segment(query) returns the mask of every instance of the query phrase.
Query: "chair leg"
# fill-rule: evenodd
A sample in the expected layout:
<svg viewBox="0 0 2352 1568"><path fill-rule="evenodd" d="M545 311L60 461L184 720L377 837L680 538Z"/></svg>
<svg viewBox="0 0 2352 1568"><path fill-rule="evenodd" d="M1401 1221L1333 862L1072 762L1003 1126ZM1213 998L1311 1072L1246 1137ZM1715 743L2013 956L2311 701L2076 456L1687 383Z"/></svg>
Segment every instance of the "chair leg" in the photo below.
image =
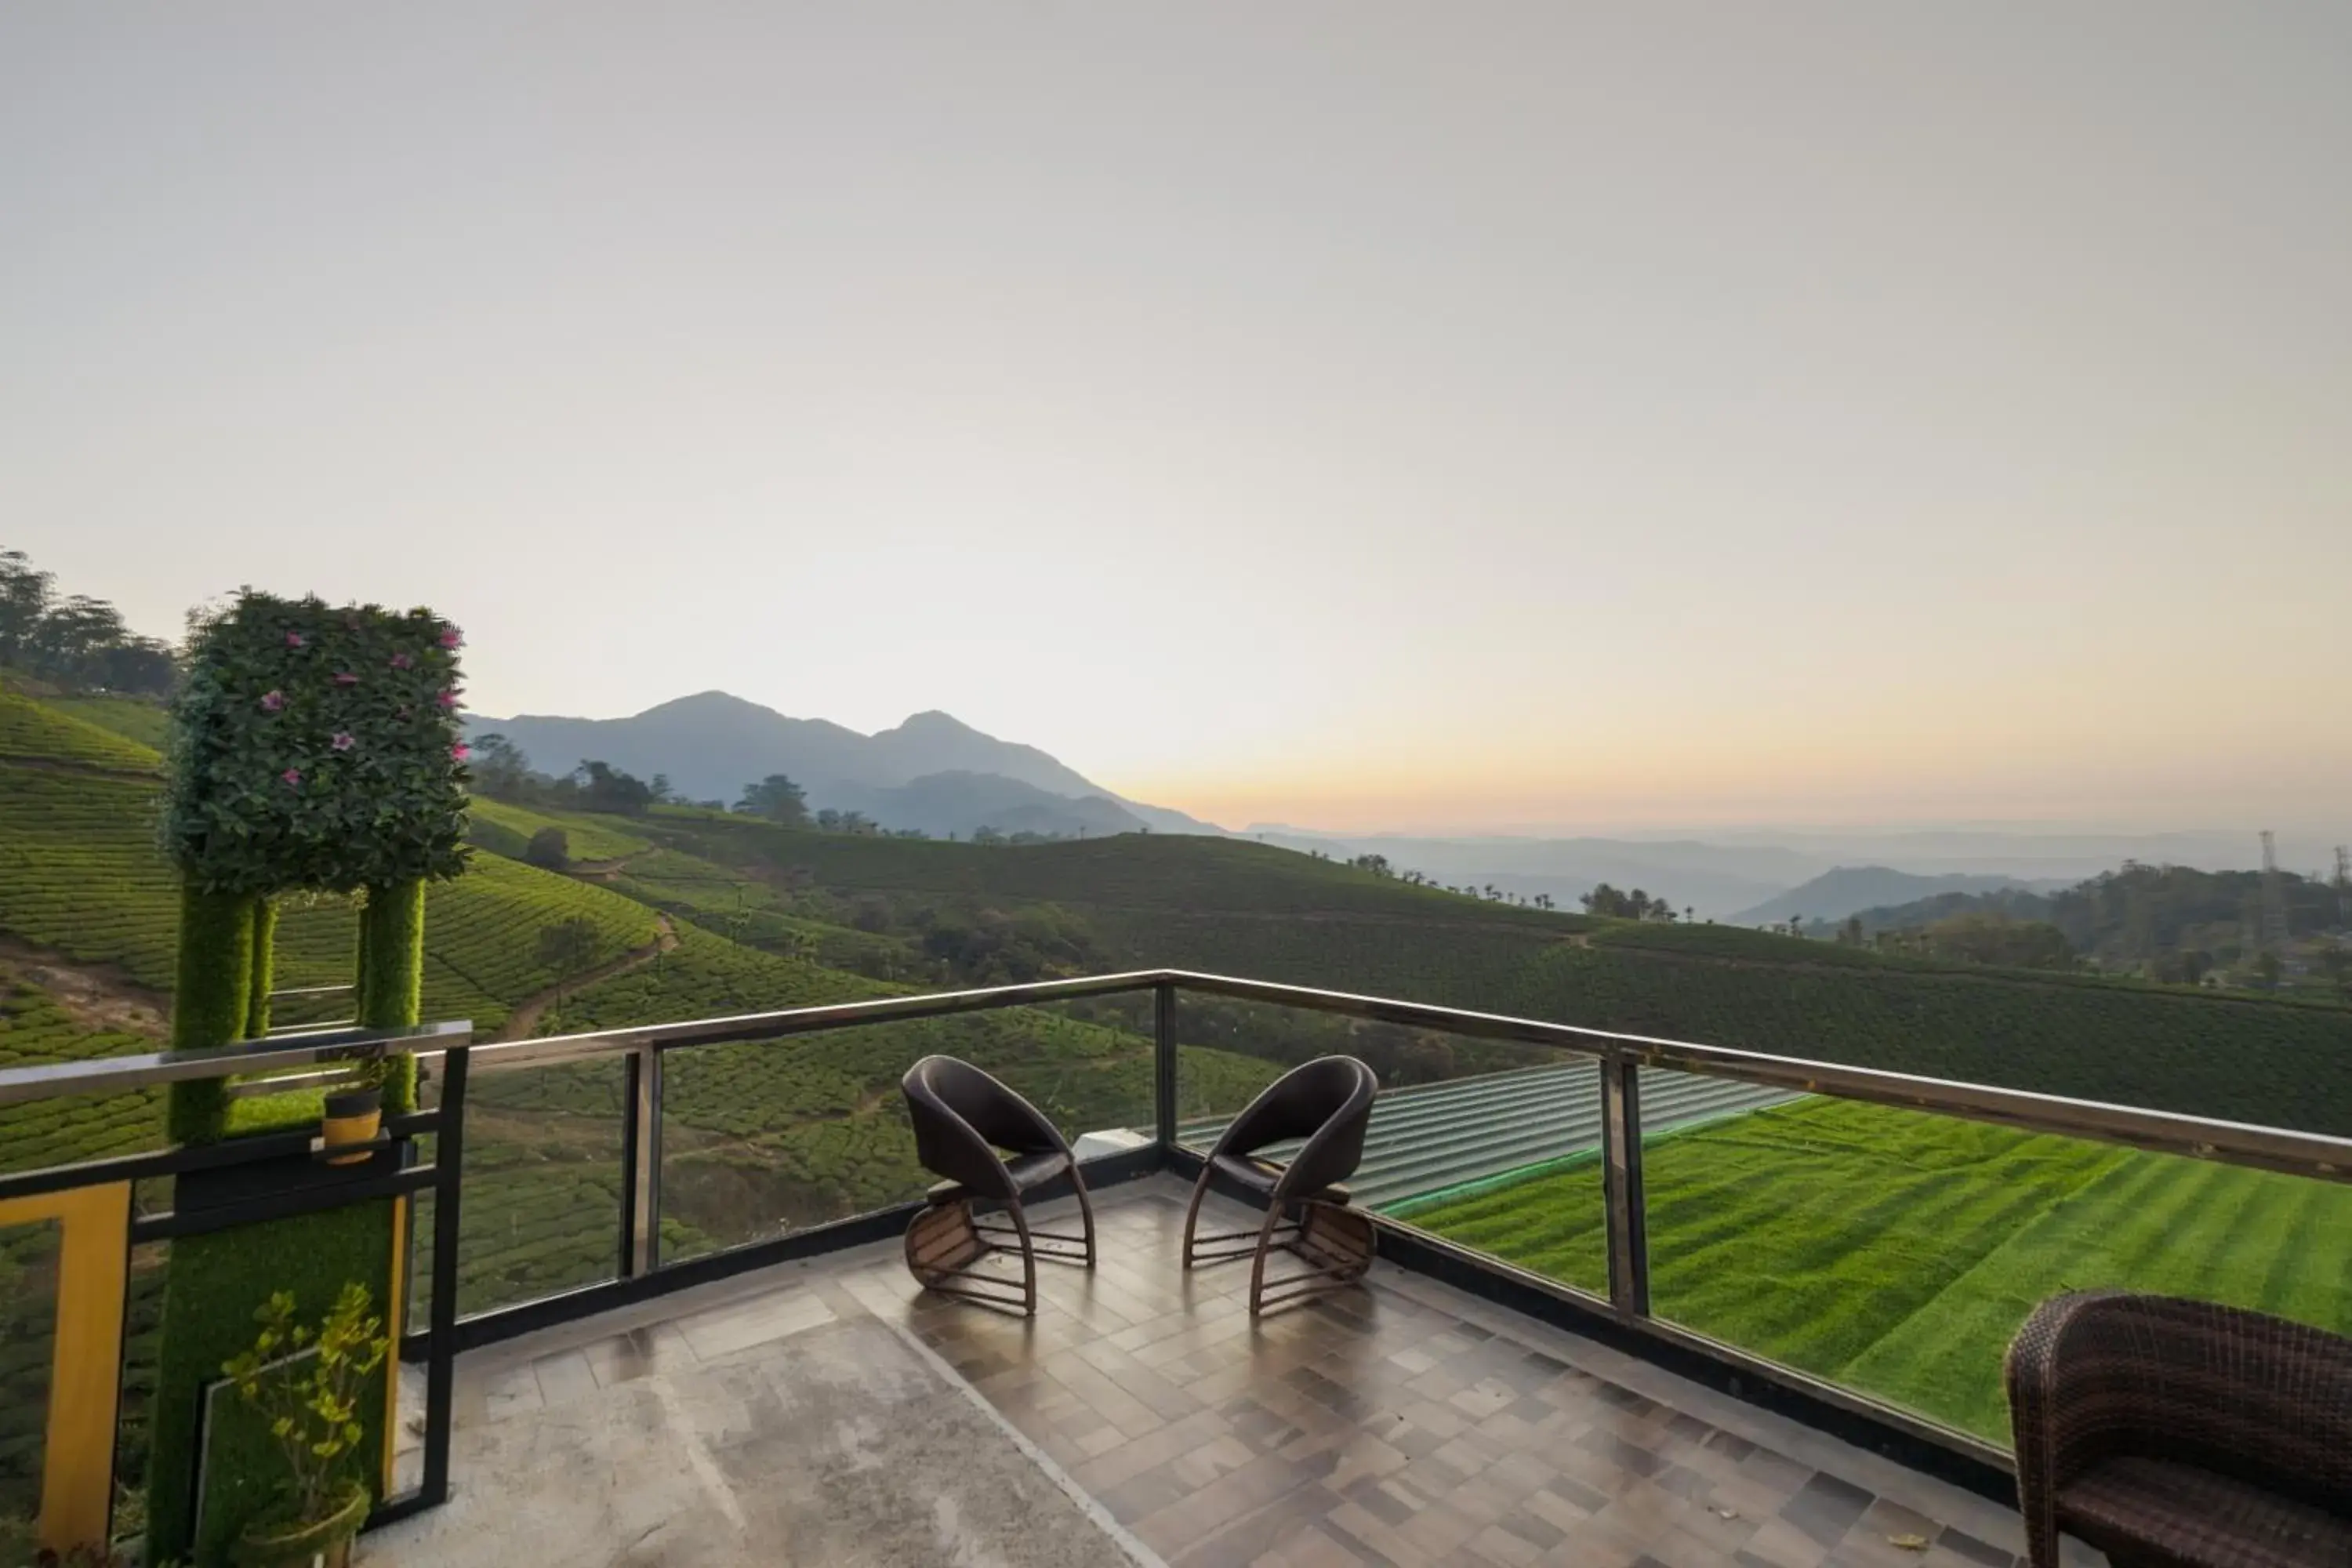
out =
<svg viewBox="0 0 2352 1568"><path fill-rule="evenodd" d="M1024 1208L1018 1197L1007 1201L1006 1206L1018 1233L1024 1270L1024 1316L1035 1316L1037 1300L1035 1255Z"/></svg>
<svg viewBox="0 0 2352 1568"><path fill-rule="evenodd" d="M1283 1205L1278 1202L1270 1206L1260 1229L1253 1258L1249 1300L1250 1315L1254 1320L1261 1315L1266 1260L1276 1228L1282 1218Z"/></svg>
<svg viewBox="0 0 2352 1568"><path fill-rule="evenodd" d="M1211 1167L1204 1163L1192 1192L1184 1222L1182 1246L1182 1268L1188 1271L1194 1267L1194 1239L1199 1214L1210 1184Z"/></svg>
<svg viewBox="0 0 2352 1568"><path fill-rule="evenodd" d="M1076 1159L1071 1162L1069 1174L1081 1208L1084 1240L1085 1267L1091 1271L1097 1263L1096 1224L1088 1190Z"/></svg>

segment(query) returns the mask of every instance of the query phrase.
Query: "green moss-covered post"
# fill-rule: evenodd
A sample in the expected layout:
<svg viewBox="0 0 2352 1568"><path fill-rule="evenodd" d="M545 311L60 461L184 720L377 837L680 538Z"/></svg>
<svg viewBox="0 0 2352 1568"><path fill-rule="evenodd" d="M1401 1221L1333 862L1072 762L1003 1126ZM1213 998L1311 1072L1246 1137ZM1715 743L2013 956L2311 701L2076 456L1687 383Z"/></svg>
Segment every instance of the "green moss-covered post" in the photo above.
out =
<svg viewBox="0 0 2352 1568"><path fill-rule="evenodd" d="M421 880L413 880L368 889L360 917L359 1025L369 1029L410 1028L421 1022L425 886ZM415 1058L404 1055L391 1063L383 1084L384 1110L390 1114L415 1109Z"/></svg>
<svg viewBox="0 0 2352 1568"><path fill-rule="evenodd" d="M254 900L251 920L251 952L250 977L244 1037L248 1039L266 1038L271 1027L270 994L273 988L274 939L278 911L275 902L264 895Z"/></svg>
<svg viewBox="0 0 2352 1568"><path fill-rule="evenodd" d="M396 612L248 594L199 632L174 717L163 840L184 879L182 937L173 1038L175 1047L209 1048L268 1032L276 914L272 896L295 889L363 895L355 979L361 1025L385 1029L420 1022L425 884L464 870L466 754L457 721L457 633L426 610ZM251 1510L268 1502L277 1462L270 1445L227 1424L210 1448L202 1500L195 1491L199 1411L225 1361L252 1343L254 1310L276 1289L292 1291L301 1318L317 1319L346 1281L365 1285L396 1333L399 1310L391 1289L398 1223L393 1202L381 1200L182 1238L173 1244L152 1417L149 1482L149 1562L191 1554L199 1568L216 1568ZM168 1120L175 1140L206 1142L318 1114L315 1099L278 1096L234 1102L218 1081L173 1086ZM268 1186L348 1179L369 1167L334 1169L299 1155L280 1163L183 1175L174 1205L192 1212ZM354 1479L379 1485L388 1400L362 1400ZM382 1080L387 1111L415 1108L415 1062L393 1058Z"/></svg>
<svg viewBox="0 0 2352 1568"><path fill-rule="evenodd" d="M227 1045L245 1037L254 966L255 899L251 894L230 891L209 892L191 886L183 892L173 1010L169 1041L174 1049L204 1049ZM178 1142L207 1142L222 1135L226 1100L223 1081L205 1079L173 1085L167 1118L170 1136Z"/></svg>

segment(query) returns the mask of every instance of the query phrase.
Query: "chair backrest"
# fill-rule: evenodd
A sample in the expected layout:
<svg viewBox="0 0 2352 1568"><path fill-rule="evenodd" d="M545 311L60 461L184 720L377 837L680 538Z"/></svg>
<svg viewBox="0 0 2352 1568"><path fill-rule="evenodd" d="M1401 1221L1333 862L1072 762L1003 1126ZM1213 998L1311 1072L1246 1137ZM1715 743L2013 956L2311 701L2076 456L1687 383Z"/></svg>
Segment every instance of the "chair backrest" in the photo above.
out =
<svg viewBox="0 0 2352 1568"><path fill-rule="evenodd" d="M950 1057L933 1055L918 1061L901 1079L919 1162L931 1173L959 1182L985 1197L1015 1196L1015 1188L996 1149L1024 1154L1068 1151L1066 1142L1048 1121L1015 1091L976 1067Z"/></svg>
<svg viewBox="0 0 2352 1568"><path fill-rule="evenodd" d="M1277 1197L1309 1194L1349 1179L1360 1163L1369 1118L1379 1084L1370 1067L1352 1057L1334 1056L1312 1060L1285 1074L1253 1100L1219 1142L1221 1151L1244 1155L1275 1143L1303 1138L1304 1146L1286 1168L1276 1190Z"/></svg>

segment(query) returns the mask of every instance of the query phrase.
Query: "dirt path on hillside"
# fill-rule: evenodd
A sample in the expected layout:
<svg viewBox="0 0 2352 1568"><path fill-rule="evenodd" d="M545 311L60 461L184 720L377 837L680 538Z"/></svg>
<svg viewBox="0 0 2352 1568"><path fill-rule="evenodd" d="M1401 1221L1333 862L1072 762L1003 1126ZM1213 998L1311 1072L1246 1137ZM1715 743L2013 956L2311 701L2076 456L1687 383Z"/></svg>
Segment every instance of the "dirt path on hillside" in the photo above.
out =
<svg viewBox="0 0 2352 1568"><path fill-rule="evenodd" d="M568 873L578 878L598 880L608 879L625 870L633 861L651 851L640 850L621 857L600 860L573 860L565 868Z"/></svg>
<svg viewBox="0 0 2352 1568"><path fill-rule="evenodd" d="M677 950L680 942L667 915L656 912L657 937L654 942L628 952L621 957L567 979L559 986L550 986L518 1004L492 1038L502 1041L530 1038L541 1019L562 994L576 994L581 989L649 963L662 953Z"/></svg>
<svg viewBox="0 0 2352 1568"><path fill-rule="evenodd" d="M127 1032L162 1038L168 1029L169 997L164 994L134 981L115 965L80 962L5 933L0 933L0 973L15 973L43 990L80 1026L94 1032Z"/></svg>

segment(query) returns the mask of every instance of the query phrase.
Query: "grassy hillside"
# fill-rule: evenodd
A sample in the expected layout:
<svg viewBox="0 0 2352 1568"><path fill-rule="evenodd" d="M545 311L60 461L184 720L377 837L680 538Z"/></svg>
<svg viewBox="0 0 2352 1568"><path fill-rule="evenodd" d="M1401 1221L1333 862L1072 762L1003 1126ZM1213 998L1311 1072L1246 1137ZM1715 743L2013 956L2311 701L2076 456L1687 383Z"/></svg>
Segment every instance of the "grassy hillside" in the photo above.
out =
<svg viewBox="0 0 2352 1568"><path fill-rule="evenodd" d="M2008 1432L1998 1373L2005 1345L2036 1302L2063 1289L2116 1285L2197 1296L2266 1310L2344 1332L2352 1331L2352 1187L1820 1099L1758 1112L1648 1143L1644 1168L1654 1308L1664 1318L2004 1442ZM1420 1210L1412 1221L1455 1240L1588 1289L1606 1289L1606 1245L1598 1167L1587 1164Z"/></svg>
<svg viewBox="0 0 2352 1568"><path fill-rule="evenodd" d="M1583 1025L2339 1133L2352 1132L2352 1011L2089 977L1950 965L1730 928L1600 921L1468 900L1253 843L1157 836L1009 848L793 832L713 814L656 813L643 823L646 834L756 880L787 908L876 905L886 926L931 904L1051 902L1085 919L1097 941L1092 968L1171 964Z"/></svg>
<svg viewBox="0 0 2352 1568"><path fill-rule="evenodd" d="M109 696L58 696L41 700L50 708L83 721L160 753L165 747L169 728L169 711L163 703L132 697Z"/></svg>
<svg viewBox="0 0 2352 1568"><path fill-rule="evenodd" d="M82 769L152 772L161 764L157 750L58 708L0 689L0 759L29 760Z"/></svg>
<svg viewBox="0 0 2352 1568"><path fill-rule="evenodd" d="M531 837L542 829L554 828L565 834L567 853L575 861L599 862L625 858L652 848L651 841L626 830L624 819L583 814L530 809L477 796L471 805L474 843L499 854L520 858Z"/></svg>

